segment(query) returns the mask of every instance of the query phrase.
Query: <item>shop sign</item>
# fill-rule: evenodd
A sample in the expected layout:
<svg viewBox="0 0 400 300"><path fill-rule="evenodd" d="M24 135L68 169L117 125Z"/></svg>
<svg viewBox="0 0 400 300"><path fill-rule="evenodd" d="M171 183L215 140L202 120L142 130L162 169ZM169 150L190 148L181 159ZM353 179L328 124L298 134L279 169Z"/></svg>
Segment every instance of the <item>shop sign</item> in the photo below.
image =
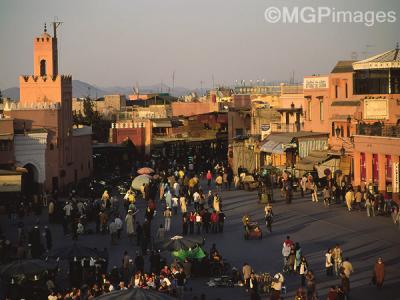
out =
<svg viewBox="0 0 400 300"><path fill-rule="evenodd" d="M309 78L304 78L303 84L303 88L306 89L325 89L329 87L329 81L328 77L311 77Z"/></svg>
<svg viewBox="0 0 400 300"><path fill-rule="evenodd" d="M365 99L364 102L364 119L369 120L385 120L389 118L389 111L388 100L386 99Z"/></svg>

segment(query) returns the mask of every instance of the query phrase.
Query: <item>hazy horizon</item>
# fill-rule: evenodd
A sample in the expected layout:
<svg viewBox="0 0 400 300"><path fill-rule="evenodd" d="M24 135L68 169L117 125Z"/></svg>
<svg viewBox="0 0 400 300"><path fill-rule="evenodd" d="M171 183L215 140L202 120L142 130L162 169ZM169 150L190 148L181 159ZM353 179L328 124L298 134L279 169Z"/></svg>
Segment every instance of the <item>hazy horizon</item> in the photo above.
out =
<svg viewBox="0 0 400 300"><path fill-rule="evenodd" d="M43 0L33 1L7 1L0 2L0 34L1 38L0 75L0 89L18 86L18 75L31 74L33 70L33 38L43 33L43 24L51 22L56 15L58 20L64 22L59 29L59 71L63 74L71 74L74 78L102 87L119 86L150 85L162 82L168 86L172 86L172 74L175 70L175 86L195 88L212 86L212 75L216 84L232 85L237 80L283 81L291 79L293 72L295 81L302 81L303 76L315 74L328 74L338 60L348 60L356 55L360 59L392 49L400 39L400 0L354 0L350 3L345 0L330 1L326 0L254 0L250 2L242 0L207 0L199 2L178 0L139 0L133 1L125 0L107 1L85 0L55 1ZM337 9L387 11L392 10L397 13L397 21L393 23L384 23L369 27L359 24L273 24L265 22L264 11L271 6L314 6L329 6ZM48 25L49 33L53 29Z"/></svg>

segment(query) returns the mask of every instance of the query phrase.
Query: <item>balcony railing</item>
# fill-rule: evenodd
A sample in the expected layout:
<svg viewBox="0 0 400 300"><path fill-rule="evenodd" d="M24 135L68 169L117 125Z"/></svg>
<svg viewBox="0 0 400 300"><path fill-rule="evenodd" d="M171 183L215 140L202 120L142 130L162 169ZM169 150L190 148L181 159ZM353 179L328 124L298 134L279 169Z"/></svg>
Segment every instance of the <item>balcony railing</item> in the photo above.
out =
<svg viewBox="0 0 400 300"><path fill-rule="evenodd" d="M357 129L356 131L358 135L374 136L395 137L400 138L400 124L383 124L379 122L377 122L373 124L367 124L361 123L357 125Z"/></svg>

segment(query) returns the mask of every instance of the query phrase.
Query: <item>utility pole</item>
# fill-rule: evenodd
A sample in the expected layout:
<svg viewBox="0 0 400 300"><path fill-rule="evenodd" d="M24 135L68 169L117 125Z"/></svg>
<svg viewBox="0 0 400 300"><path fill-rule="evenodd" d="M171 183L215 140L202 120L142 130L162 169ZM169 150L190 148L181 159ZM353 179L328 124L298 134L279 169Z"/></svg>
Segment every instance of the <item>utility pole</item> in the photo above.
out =
<svg viewBox="0 0 400 300"><path fill-rule="evenodd" d="M172 74L172 90L171 95L174 91L175 83L175 69Z"/></svg>
<svg viewBox="0 0 400 300"><path fill-rule="evenodd" d="M59 22L57 19L57 17L55 17L53 22L50 23L53 25L53 38L56 38L57 36L57 29L62 23L63 25L63 22Z"/></svg>

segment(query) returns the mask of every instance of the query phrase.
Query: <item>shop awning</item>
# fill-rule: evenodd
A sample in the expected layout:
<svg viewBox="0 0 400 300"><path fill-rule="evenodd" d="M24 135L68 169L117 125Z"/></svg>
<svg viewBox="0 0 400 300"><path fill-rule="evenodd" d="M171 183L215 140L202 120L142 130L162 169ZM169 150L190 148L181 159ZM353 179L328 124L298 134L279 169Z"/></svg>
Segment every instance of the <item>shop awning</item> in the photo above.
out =
<svg viewBox="0 0 400 300"><path fill-rule="evenodd" d="M273 149L279 144L279 142L271 140L268 141L261 146L260 150L261 152L272 153Z"/></svg>
<svg viewBox="0 0 400 300"><path fill-rule="evenodd" d="M153 128L168 128L172 127L172 124L170 120L155 120L157 121L153 121Z"/></svg>
<svg viewBox="0 0 400 300"><path fill-rule="evenodd" d="M321 165L331 159L331 157L328 153L328 151L311 151L308 156L305 157L298 162L296 164L296 169L306 171L310 171L314 170L314 166L319 165Z"/></svg>
<svg viewBox="0 0 400 300"><path fill-rule="evenodd" d="M285 154L285 152L283 148L283 144L282 142L272 141L267 141L266 143L262 145L260 151L263 152L273 154Z"/></svg>

